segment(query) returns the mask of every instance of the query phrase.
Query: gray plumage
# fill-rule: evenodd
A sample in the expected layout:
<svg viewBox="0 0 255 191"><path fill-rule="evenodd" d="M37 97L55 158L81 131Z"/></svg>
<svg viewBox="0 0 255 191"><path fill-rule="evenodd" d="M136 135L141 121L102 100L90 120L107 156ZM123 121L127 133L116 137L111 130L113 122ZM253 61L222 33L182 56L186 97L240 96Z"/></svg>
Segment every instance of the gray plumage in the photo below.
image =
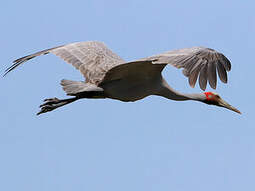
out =
<svg viewBox="0 0 255 191"><path fill-rule="evenodd" d="M82 73L86 80L85 82L79 82L68 80L62 80L61 84L67 95L75 96L75 98L60 100L56 98L48 99L41 107L39 114L52 110L56 108L74 101L81 98L110 98L125 101L135 101L143 98L149 95L158 95L166 97L170 99L181 100L194 99L192 100L204 99L204 96L199 95L197 99L193 94L182 94L172 89L161 76L161 72L166 65L169 64L178 68L183 68L183 73L188 79L190 86L194 87L199 76L199 84L201 89L205 91L208 81L212 88L216 89L217 81L217 73L222 82L227 83L227 71L230 71L231 67L230 61L222 54L212 49L201 47L195 47L169 51L164 53L130 62L126 62L106 47L104 43L92 41L90 42L78 42L52 48L35 53L15 60L13 65L7 69L5 75L23 63L37 56L53 53L72 65Z"/></svg>
<svg viewBox="0 0 255 191"><path fill-rule="evenodd" d="M177 68L183 68L183 74L189 78L189 83L191 87L194 87L196 83L199 74L199 84L201 89L204 90L206 89L207 81L208 79L210 86L214 89L216 89L217 80L216 71L216 65L219 75L222 82L227 83L227 75L226 71L230 71L231 67L230 61L222 54L214 50L209 48L199 47L193 47L191 48L187 48L178 50L174 50L170 51L154 56L142 59L140 60L145 60L150 61L154 64L170 64Z"/></svg>
<svg viewBox="0 0 255 191"><path fill-rule="evenodd" d="M105 72L115 66L125 62L119 56L115 54L110 50L101 42L96 42L90 41L92 42L83 42L73 43L61 46L56 47L38 52L21 58L14 61L14 63L11 67L7 69L5 75L9 72L14 69L21 64L33 58L38 56L47 54L52 53L59 57L68 63L72 64L76 69L80 70L80 71L86 79L86 81L94 84L98 84L103 79Z"/></svg>

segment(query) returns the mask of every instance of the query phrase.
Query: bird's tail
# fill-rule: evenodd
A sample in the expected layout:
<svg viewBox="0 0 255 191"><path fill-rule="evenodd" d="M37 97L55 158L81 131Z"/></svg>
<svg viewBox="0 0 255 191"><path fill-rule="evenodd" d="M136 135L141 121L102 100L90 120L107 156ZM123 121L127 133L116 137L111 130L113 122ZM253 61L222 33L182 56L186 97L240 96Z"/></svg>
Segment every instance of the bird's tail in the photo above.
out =
<svg viewBox="0 0 255 191"><path fill-rule="evenodd" d="M65 99L61 99L55 98L45 99L43 104L41 105L40 106L41 110L36 114L38 115L48 112L65 105L73 102L79 99L84 98L105 98L104 94L104 90L101 88L96 86L96 85L89 83L82 82L76 81L66 80L62 80L61 83L62 86L67 95L74 96L76 97Z"/></svg>
<svg viewBox="0 0 255 191"><path fill-rule="evenodd" d="M93 84L89 83L82 82L80 81L76 81L66 80L64 79L63 81L62 79L60 84L62 85L63 89L67 94L67 95L74 96L79 96L81 94L85 94L87 92L103 92L103 89Z"/></svg>

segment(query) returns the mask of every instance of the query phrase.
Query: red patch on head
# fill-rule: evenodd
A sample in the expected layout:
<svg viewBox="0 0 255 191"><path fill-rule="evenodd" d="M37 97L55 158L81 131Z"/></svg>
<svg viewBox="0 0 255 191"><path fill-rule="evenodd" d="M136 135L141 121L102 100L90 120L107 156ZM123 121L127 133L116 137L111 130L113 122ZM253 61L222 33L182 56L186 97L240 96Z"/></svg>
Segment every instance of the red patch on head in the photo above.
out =
<svg viewBox="0 0 255 191"><path fill-rule="evenodd" d="M206 92L204 93L206 97L206 98L208 101L212 100L212 99L214 96L215 95L211 92Z"/></svg>

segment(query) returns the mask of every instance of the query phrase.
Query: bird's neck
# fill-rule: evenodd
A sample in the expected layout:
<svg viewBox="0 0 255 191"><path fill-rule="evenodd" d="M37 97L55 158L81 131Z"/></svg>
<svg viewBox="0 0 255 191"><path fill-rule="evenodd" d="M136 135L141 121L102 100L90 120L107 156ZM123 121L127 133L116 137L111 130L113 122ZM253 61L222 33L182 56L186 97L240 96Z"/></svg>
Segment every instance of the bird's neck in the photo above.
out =
<svg viewBox="0 0 255 191"><path fill-rule="evenodd" d="M204 94L202 93L186 94L181 93L177 91L170 87L164 79L163 79L161 88L159 92L159 95L172 100L180 101L193 100L200 101L204 101L206 98Z"/></svg>

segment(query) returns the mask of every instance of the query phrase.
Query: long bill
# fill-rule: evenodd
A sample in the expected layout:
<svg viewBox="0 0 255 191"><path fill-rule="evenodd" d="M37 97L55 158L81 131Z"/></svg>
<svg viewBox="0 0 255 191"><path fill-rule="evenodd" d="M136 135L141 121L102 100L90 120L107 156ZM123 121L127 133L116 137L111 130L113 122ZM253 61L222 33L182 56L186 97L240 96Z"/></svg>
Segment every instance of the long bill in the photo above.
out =
<svg viewBox="0 0 255 191"><path fill-rule="evenodd" d="M229 104L225 101L222 99L220 99L218 103L219 105L220 106L228 109L238 113L241 114L241 112L236 108Z"/></svg>

